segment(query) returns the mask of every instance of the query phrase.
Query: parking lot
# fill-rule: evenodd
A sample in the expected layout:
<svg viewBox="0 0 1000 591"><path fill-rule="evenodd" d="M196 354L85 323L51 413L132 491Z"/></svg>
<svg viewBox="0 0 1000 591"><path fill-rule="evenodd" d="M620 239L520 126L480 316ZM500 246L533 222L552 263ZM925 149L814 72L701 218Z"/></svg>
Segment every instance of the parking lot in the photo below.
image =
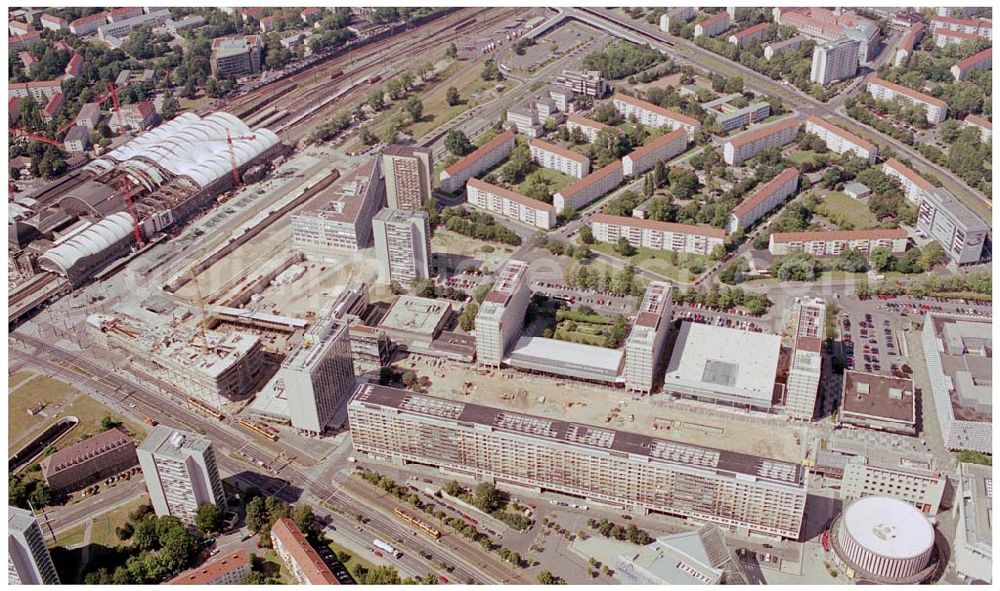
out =
<svg viewBox="0 0 1000 591"><path fill-rule="evenodd" d="M765 328L755 317L737 312L728 313L708 308L704 308L699 304L681 304L675 303L672 312L672 320L679 319L699 323L725 327L760 333L764 332Z"/></svg>
<svg viewBox="0 0 1000 591"><path fill-rule="evenodd" d="M841 314L840 325L842 337L842 346L845 359L845 368L879 374L902 376L909 368L905 367L905 341L902 335L902 330L894 319L894 314L860 312L851 314Z"/></svg>

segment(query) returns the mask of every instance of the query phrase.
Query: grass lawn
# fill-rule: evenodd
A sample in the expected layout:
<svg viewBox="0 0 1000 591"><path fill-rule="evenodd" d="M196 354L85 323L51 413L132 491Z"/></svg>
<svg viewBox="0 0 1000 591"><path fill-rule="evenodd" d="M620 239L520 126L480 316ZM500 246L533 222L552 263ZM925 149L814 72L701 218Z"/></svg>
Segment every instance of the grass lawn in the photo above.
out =
<svg viewBox="0 0 1000 591"><path fill-rule="evenodd" d="M512 246L484 241L469 237L441 228L436 228L431 243L434 254L447 254L463 256L485 262L488 267L495 269L514 251ZM466 262L459 262L459 269L464 269ZM502 217L498 221L503 224ZM491 247L492 251L488 248L483 247Z"/></svg>
<svg viewBox="0 0 1000 591"><path fill-rule="evenodd" d="M794 151L786 157L795 164L797 165L805 163L809 163L816 164L818 154L813 151Z"/></svg>
<svg viewBox="0 0 1000 591"><path fill-rule="evenodd" d="M513 190L518 193L524 195L526 192L532 177L540 177L549 185L552 195L578 180L553 169L545 168L540 168L529 175L516 187Z"/></svg>
<svg viewBox="0 0 1000 591"><path fill-rule="evenodd" d="M91 536L91 543L111 547L129 544L129 541L119 540L114 530L127 522L129 514L140 506L151 504L148 495L143 494L138 497L119 507L94 519Z"/></svg>
<svg viewBox="0 0 1000 591"><path fill-rule="evenodd" d="M181 112L196 109L208 103L211 99L203 93L200 95L196 95L194 99L187 99L182 97L178 99Z"/></svg>
<svg viewBox="0 0 1000 591"><path fill-rule="evenodd" d="M594 335L579 331L567 331L560 328L555 331L555 338L565 341L585 344L595 346L603 347L605 342L605 337L600 335Z"/></svg>
<svg viewBox="0 0 1000 591"><path fill-rule="evenodd" d="M22 371L24 372L19 372L10 376L8 380L9 388L13 388L22 383L36 374L30 372Z"/></svg>
<svg viewBox="0 0 1000 591"><path fill-rule="evenodd" d="M691 282L695 277L685 266L696 260L702 262L707 267L709 261L707 256L677 253L677 265L672 263L670 253L666 251L660 251L639 247L637 254L627 258L622 256L616 252L612 244L598 242L591 246L592 250L623 260L627 260L636 266L662 275L670 279L682 282Z"/></svg>
<svg viewBox="0 0 1000 591"><path fill-rule="evenodd" d="M56 444L56 448L62 448L73 444L99 432L101 428L101 421L103 417L110 416L115 420L120 421L134 437L141 440L150 429L144 424L127 420L88 396L81 396L75 402L68 406L60 416L75 416L81 421L70 436Z"/></svg>
<svg viewBox="0 0 1000 591"><path fill-rule="evenodd" d="M56 536L55 542L52 542L49 536L45 534L46 543L48 547L59 546L67 548L83 543L85 531L85 524L81 524ZM48 533L46 529L46 534Z"/></svg>
<svg viewBox="0 0 1000 591"><path fill-rule="evenodd" d="M856 282L858 278L866 277L866 273L851 273L839 270L823 272L817 279L817 281L830 280L843 280L852 279Z"/></svg>
<svg viewBox="0 0 1000 591"><path fill-rule="evenodd" d="M8 437L9 448L13 450L29 440L29 436L42 427L52 423L55 417L64 415L63 409L79 392L64 382L40 375L25 383L26 378L34 374L23 372L9 378L8 410L10 414ZM41 413L31 416L26 411L38 403L45 403L46 407ZM23 384L15 390L14 390L15 384Z"/></svg>
<svg viewBox="0 0 1000 591"><path fill-rule="evenodd" d="M857 230L870 229L878 226L878 220L866 204L852 198L842 192L832 192L823 197L823 203L818 213L827 218L832 222L839 225L845 220Z"/></svg>
<svg viewBox="0 0 1000 591"><path fill-rule="evenodd" d="M264 554L263 558L268 562L274 563L276 565L280 568L279 575L282 584L296 584L296 581L285 565L284 562L273 549L267 549Z"/></svg>
<svg viewBox="0 0 1000 591"><path fill-rule="evenodd" d="M355 565L361 564L360 565L369 570L373 569L375 565L361 557L334 541L330 541L328 546L340 560L340 553L345 552L351 556L350 560L342 563L346 570L353 575Z"/></svg>

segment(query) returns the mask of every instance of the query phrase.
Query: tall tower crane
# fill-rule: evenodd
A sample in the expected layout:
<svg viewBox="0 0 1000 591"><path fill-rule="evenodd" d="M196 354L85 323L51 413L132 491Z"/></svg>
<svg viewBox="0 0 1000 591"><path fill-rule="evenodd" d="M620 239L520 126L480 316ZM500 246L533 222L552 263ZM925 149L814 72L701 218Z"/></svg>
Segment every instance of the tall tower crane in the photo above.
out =
<svg viewBox="0 0 1000 591"><path fill-rule="evenodd" d="M234 188L238 188L242 182L238 170L238 166L233 145L233 140L253 140L257 138L254 134L232 137L227 130L227 144L230 155Z"/></svg>

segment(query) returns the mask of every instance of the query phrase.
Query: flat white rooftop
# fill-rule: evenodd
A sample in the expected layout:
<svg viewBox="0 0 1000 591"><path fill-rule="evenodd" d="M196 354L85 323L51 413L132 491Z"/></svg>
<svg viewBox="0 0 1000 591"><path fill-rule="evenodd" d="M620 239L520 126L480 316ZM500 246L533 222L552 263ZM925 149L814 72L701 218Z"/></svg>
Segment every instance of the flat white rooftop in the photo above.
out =
<svg viewBox="0 0 1000 591"><path fill-rule="evenodd" d="M770 405L780 356L781 340L780 336L696 323L682 322L675 346L665 373L665 388L679 390L721 394L733 399L748 399Z"/></svg>
<svg viewBox="0 0 1000 591"><path fill-rule="evenodd" d="M512 366L543 371L585 379L608 381L616 381L622 364L624 352L620 349L613 349L540 337L520 337L510 354L508 361Z"/></svg>

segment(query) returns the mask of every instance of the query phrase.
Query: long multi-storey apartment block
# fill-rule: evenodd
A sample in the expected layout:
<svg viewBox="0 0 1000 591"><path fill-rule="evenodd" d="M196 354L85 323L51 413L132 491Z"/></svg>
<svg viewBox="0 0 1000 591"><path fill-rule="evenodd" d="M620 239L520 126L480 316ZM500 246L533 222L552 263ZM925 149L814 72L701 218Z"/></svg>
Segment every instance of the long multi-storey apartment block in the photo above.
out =
<svg viewBox="0 0 1000 591"><path fill-rule="evenodd" d="M972 114L966 116L964 123L966 127L970 126L979 129L980 133L980 141L987 143L991 142L992 136L992 123L988 119Z"/></svg>
<svg viewBox="0 0 1000 591"><path fill-rule="evenodd" d="M596 240L614 244L624 237L634 246L660 250L705 255L709 255L719 246L724 244L725 230L716 228L650 220L627 216L614 216L600 213L594 215L591 222L591 227Z"/></svg>
<svg viewBox="0 0 1000 591"><path fill-rule="evenodd" d="M552 205L528 197L502 187L473 178L467 182L467 202L471 205L535 227L548 230L556 224L556 212Z"/></svg>
<svg viewBox="0 0 1000 591"><path fill-rule="evenodd" d="M923 193L934 189L933 185L914 171L894 158L890 158L883 163L881 168L883 173L890 177L898 180L908 201L916 205L920 203Z"/></svg>
<svg viewBox="0 0 1000 591"><path fill-rule="evenodd" d="M567 118L566 126L571 133L575 128L580 128L587 139L591 143L595 141L600 130L609 127L605 124L582 116L574 114L569 114Z"/></svg>
<svg viewBox="0 0 1000 591"><path fill-rule="evenodd" d="M918 208L917 228L929 236L938 241L956 264L967 264L979 262L990 227L986 222L944 188L938 188L922 192Z"/></svg>
<svg viewBox="0 0 1000 591"><path fill-rule="evenodd" d="M732 233L746 228L764 216L797 190L799 178L799 171L793 167L788 167L772 180L758 189L748 198L735 207L729 216L727 224L727 232Z"/></svg>
<svg viewBox="0 0 1000 591"><path fill-rule="evenodd" d="M694 38L704 35L711 37L715 37L723 33L731 27L732 21L728 12L722 11L705 19L696 25L694 31Z"/></svg>
<svg viewBox="0 0 1000 591"><path fill-rule="evenodd" d="M678 129L663 135L636 149L622 158L623 174L628 177L636 177L653 168L657 162L669 160L685 151L688 144L688 136L686 130Z"/></svg>
<svg viewBox="0 0 1000 591"><path fill-rule="evenodd" d="M746 48L752 41L760 41L769 25L767 22L757 24L734 33L728 37L727 41L732 44L736 45L741 49Z"/></svg>
<svg viewBox="0 0 1000 591"><path fill-rule="evenodd" d="M918 22L908 29L908 31L904 34L896 51L893 63L895 67L899 67L905 64L913 53L915 47L919 44L923 37L925 29L924 24Z"/></svg>
<svg viewBox="0 0 1000 591"><path fill-rule="evenodd" d="M582 179L556 193L553 198L553 204L557 213L562 213L566 208L579 209L611 191L621 184L624 179L622 162L619 160L593 172Z"/></svg>
<svg viewBox="0 0 1000 591"><path fill-rule="evenodd" d="M710 522L739 533L793 539L800 538L806 495L807 470L800 465L741 453L695 446L638 434L535 416L481 405L431 397L377 385L362 386L349 403L349 417L355 450L371 457L401 464L418 462L465 473L487 480L502 480L537 489L561 492L612 504Z"/></svg>
<svg viewBox="0 0 1000 591"><path fill-rule="evenodd" d="M302 211L292 216L292 234L294 243L301 246L310 246L322 249L355 251L368 247L371 241L372 219L385 204L384 183L378 158L371 159L313 197Z"/></svg>
<svg viewBox="0 0 1000 591"><path fill-rule="evenodd" d="M955 31L973 35L988 39L992 39L992 24L990 20L958 18L947 16L933 16L930 21L930 27L932 31L944 30Z"/></svg>
<svg viewBox="0 0 1000 591"><path fill-rule="evenodd" d="M440 173L440 185L443 190L449 193L453 193L464 187L468 180L489 169L507 158L515 145L515 132L511 130L506 130L490 140L474 151Z"/></svg>
<svg viewBox="0 0 1000 591"><path fill-rule="evenodd" d="M612 98L613 105L626 118L633 114L642 125L654 127L667 127L672 130L684 128L691 140L700 128L701 124L697 119L634 97L620 93L615 93Z"/></svg>
<svg viewBox="0 0 1000 591"><path fill-rule="evenodd" d="M568 150L552 143L536 138L529 141L530 155L532 160L544 168L549 168L578 179L585 177L590 171L590 159L582 154Z"/></svg>
<svg viewBox="0 0 1000 591"><path fill-rule="evenodd" d="M784 255L794 250L800 250L816 256L834 256L853 248L865 254L876 248L881 247L889 248L893 254L905 253L907 242L906 230L899 229L874 229L872 230L840 231L830 231L775 233L770 235L769 252L773 255Z"/></svg>
<svg viewBox="0 0 1000 591"><path fill-rule="evenodd" d="M950 70L956 81L961 81L966 79L971 72L980 71L991 70L992 66L992 49L988 48L982 51L957 62Z"/></svg>
<svg viewBox="0 0 1000 591"><path fill-rule="evenodd" d="M761 121L770 116L770 104L762 101L751 103L744 107L740 108L734 106L730 103L743 94L733 93L698 105L708 114L715 117L716 123L720 125L724 133Z"/></svg>
<svg viewBox="0 0 1000 591"><path fill-rule="evenodd" d="M878 100L892 101L897 98L912 105L922 105L926 107L926 117L928 122L934 125L941 123L947 118L948 104L942 100L914 90L907 87L884 80L877 77L874 77L868 81L867 90L872 97Z"/></svg>
<svg viewBox="0 0 1000 591"><path fill-rule="evenodd" d="M800 123L796 117L791 117L781 121L743 133L728 141L724 145L724 161L731 166L737 166L767 148L774 146L780 146L790 143L796 139Z"/></svg>
<svg viewBox="0 0 1000 591"><path fill-rule="evenodd" d="M825 141L828 149L835 153L840 154L850 152L874 164L878 153L877 146L850 132L832 124L816 116L811 116L806 119L805 131L816 135Z"/></svg>

